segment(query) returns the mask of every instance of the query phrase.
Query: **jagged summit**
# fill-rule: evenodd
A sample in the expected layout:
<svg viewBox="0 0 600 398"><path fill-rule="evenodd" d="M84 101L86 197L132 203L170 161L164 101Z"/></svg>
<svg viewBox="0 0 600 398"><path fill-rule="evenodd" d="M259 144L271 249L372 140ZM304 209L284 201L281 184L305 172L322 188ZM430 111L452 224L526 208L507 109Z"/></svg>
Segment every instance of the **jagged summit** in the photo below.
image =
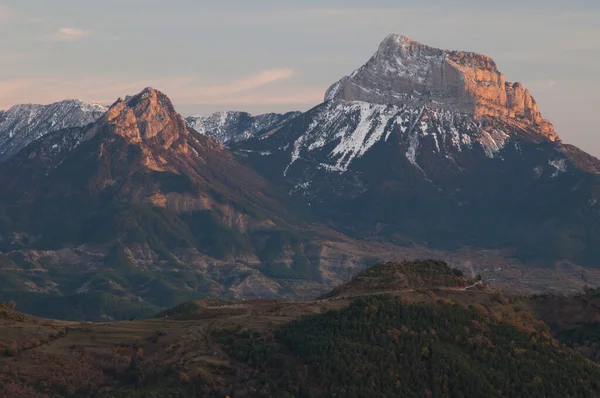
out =
<svg viewBox="0 0 600 398"><path fill-rule="evenodd" d="M118 98L110 107L111 108L119 106L119 104L123 103L128 107L142 109L139 107L144 107L153 104L163 107L170 112L175 112L175 109L169 97L161 91L149 86L143 89L143 90L136 94Z"/></svg>
<svg viewBox="0 0 600 398"><path fill-rule="evenodd" d="M406 36L391 34L383 40L374 56L363 66L350 75L343 78L328 89L325 100L361 101L378 104L420 106L453 111L467 114L478 120L493 118L499 118L517 127L534 129L541 135L552 141L559 140L551 123L543 119L536 102L528 90L519 83L506 82L504 75L498 71L496 63L488 56L470 52L442 50L419 43Z"/></svg>
<svg viewBox="0 0 600 398"><path fill-rule="evenodd" d="M178 133L187 132L187 127L183 117L176 112L169 98L163 93L151 87L147 87L137 95L120 98L114 103L99 122L97 127L110 126L114 133L122 136L135 144L155 138L162 142L165 148L170 146Z"/></svg>
<svg viewBox="0 0 600 398"><path fill-rule="evenodd" d="M429 46L418 42L405 35L389 34L381 43L375 56L379 58L395 57L398 50L403 53L405 58L412 58L442 57L446 54L455 61L487 70L493 72L499 72L495 62L491 57L481 54L464 51L444 50Z"/></svg>

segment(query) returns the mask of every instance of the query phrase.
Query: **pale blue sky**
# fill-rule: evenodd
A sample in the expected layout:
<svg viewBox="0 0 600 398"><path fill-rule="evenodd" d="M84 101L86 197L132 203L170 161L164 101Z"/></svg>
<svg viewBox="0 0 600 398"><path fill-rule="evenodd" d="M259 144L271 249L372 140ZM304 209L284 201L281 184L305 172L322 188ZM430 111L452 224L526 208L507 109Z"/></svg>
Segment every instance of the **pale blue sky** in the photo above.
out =
<svg viewBox="0 0 600 398"><path fill-rule="evenodd" d="M405 34L420 42L438 47L482 52L493 57L509 81L521 81L536 97L543 115L554 123L564 141L575 144L596 155L600 155L600 138L596 114L600 104L600 0L452 0L309 1L229 0L212 1L192 0L0 0L0 109L22 102L46 103L71 98L110 103L120 96L136 93L149 84L170 95L179 112L187 115L234 109L254 112L305 110L320 102L327 86L366 62L386 35L391 32Z"/></svg>

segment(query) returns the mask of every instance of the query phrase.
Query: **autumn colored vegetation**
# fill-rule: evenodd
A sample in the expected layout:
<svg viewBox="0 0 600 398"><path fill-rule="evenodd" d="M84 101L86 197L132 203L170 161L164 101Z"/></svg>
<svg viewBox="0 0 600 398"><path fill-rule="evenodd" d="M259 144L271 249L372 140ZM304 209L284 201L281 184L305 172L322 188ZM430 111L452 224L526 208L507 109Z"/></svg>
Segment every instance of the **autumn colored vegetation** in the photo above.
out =
<svg viewBox="0 0 600 398"><path fill-rule="evenodd" d="M600 368L597 363L600 338L597 319L600 295L591 288L582 296L525 297L508 295L479 284L441 262L429 261L380 264L365 271L326 298L304 302L286 302L274 300L229 301L207 300L187 303L162 313L151 319L100 323L54 321L32 317L15 311L15 303L0 303L0 397L31 397L35 398L198 397L427 397L600 397Z"/></svg>

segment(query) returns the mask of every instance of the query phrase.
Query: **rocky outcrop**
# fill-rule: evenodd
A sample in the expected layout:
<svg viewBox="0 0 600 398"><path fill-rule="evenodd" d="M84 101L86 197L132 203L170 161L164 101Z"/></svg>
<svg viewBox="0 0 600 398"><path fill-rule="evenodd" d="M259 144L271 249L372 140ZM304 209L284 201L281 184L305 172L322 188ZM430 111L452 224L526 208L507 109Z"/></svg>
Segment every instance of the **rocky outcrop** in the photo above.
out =
<svg viewBox="0 0 600 398"><path fill-rule="evenodd" d="M181 133L187 131L187 127L183 117L176 112L169 98L162 93L149 86L136 96L118 100L114 103L95 127L102 128L107 125L111 127L114 133L124 137L131 143L138 144L144 142L156 142L166 149L177 139Z"/></svg>
<svg viewBox="0 0 600 398"><path fill-rule="evenodd" d="M381 44L374 56L362 67L333 85L326 93L326 100L364 101L376 104L422 106L465 113L480 121L499 118L517 127L531 128L550 141L558 140L552 124L543 118L534 99L528 90L519 83L506 82L504 75L500 73L494 61L485 55L460 51L447 51L423 45L405 36L389 35Z"/></svg>

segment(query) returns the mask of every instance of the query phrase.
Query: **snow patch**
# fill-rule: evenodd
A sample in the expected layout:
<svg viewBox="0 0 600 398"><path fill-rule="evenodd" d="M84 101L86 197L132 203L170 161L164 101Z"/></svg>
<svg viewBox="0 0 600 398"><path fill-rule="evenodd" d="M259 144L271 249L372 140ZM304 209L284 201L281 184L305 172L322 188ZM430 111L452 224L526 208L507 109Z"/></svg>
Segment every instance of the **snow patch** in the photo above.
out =
<svg viewBox="0 0 600 398"><path fill-rule="evenodd" d="M498 130L493 130L489 132L482 130L482 139L479 141L486 155L490 158L494 158L496 153L503 149L510 137L510 136L502 131Z"/></svg>
<svg viewBox="0 0 600 398"><path fill-rule="evenodd" d="M549 160L549 165L550 165L556 169L551 177L551 178L555 178L556 177L561 173L567 172L567 168L566 159L562 158L562 159Z"/></svg>
<svg viewBox="0 0 600 398"><path fill-rule="evenodd" d="M361 157L383 138L386 142L395 126L404 120L397 115L402 110L398 107L374 104L363 102L339 102L327 107L315 117L304 134L294 141L290 162L283 174L286 175L291 165L299 159L303 151L311 152L332 144L336 144L327 156L335 162L329 165L331 170L342 172L346 171L354 160Z"/></svg>

